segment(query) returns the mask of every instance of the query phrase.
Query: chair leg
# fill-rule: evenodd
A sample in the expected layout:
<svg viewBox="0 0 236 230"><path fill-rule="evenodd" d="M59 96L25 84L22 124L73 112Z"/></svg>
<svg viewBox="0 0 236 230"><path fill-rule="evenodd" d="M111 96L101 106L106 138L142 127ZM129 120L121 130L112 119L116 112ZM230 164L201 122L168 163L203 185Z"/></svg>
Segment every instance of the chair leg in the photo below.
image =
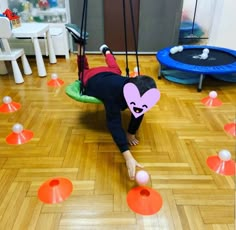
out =
<svg viewBox="0 0 236 230"><path fill-rule="evenodd" d="M7 69L4 61L0 61L0 75L4 75L8 74L8 70Z"/></svg>
<svg viewBox="0 0 236 230"><path fill-rule="evenodd" d="M12 65L12 66L14 77L16 83L23 83L24 81L23 77L17 62L18 61L15 60L11 61Z"/></svg>
<svg viewBox="0 0 236 230"><path fill-rule="evenodd" d="M21 57L22 64L23 66L24 74L27 75L31 75L32 73L32 71L28 61L25 54L24 53Z"/></svg>

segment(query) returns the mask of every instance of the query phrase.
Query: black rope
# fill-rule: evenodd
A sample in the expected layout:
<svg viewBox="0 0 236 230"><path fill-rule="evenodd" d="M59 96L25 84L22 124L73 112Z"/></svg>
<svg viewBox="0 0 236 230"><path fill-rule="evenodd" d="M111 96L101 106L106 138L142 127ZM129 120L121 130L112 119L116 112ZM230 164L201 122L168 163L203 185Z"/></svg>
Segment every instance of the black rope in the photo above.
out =
<svg viewBox="0 0 236 230"><path fill-rule="evenodd" d="M81 44L80 49L80 55L79 53L80 60L79 75L79 79L81 83L80 92L82 95L84 92L84 87L83 83L84 73L84 64L85 54L86 42L84 42L83 47ZM138 49L136 33L135 28L134 20L133 5L132 0L130 0L130 12L132 24L133 34L135 49L136 61L138 70L138 74L140 74L139 64L138 55ZM84 0L83 7L82 17L81 22L81 40L86 40L86 34L87 20L87 16L88 0ZM123 0L123 7L124 27L125 46L126 60L126 73L129 78L128 56L127 39L127 29L126 24L127 26L126 15L126 9L125 0Z"/></svg>
<svg viewBox="0 0 236 230"><path fill-rule="evenodd" d="M127 35L126 20L126 11L125 0L123 0L123 17L124 21L123 19L124 25L124 34L125 44L125 48L126 64L126 74L128 78L129 76L129 72L128 61L128 57L127 42Z"/></svg>
<svg viewBox="0 0 236 230"><path fill-rule="evenodd" d="M192 27L192 34L194 34L195 21L196 17L196 13L198 4L198 0L196 0L195 5L194 13Z"/></svg>
<svg viewBox="0 0 236 230"><path fill-rule="evenodd" d="M79 75L79 79L81 83L80 88L80 92L83 96L84 92L84 87L83 83L84 73L84 68L85 50L86 42L84 42L83 45L80 45L80 52L79 56L80 60ZM86 36L87 18L87 10L88 0L84 0L83 7L81 23L81 26L80 39L85 41L86 40Z"/></svg>
<svg viewBox="0 0 236 230"><path fill-rule="evenodd" d="M132 24L133 34L134 40L135 50L136 62L138 70L138 75L140 75L139 63L138 56L138 51L137 51L138 49L136 33L135 29L134 18L133 7L132 0L130 0L130 8L131 14Z"/></svg>

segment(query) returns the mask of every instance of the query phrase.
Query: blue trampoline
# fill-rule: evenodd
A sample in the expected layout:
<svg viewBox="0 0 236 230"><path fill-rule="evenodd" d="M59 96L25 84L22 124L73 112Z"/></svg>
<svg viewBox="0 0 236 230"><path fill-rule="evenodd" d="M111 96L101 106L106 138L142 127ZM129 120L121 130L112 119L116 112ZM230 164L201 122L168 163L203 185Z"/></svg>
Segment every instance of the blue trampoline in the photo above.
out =
<svg viewBox="0 0 236 230"><path fill-rule="evenodd" d="M224 80L227 81L228 76L230 79L230 74L236 74L236 51L234 50L212 46L188 45L184 45L183 48L184 48L182 52L178 52L174 54L169 53L172 47L168 47L161 50L157 52L156 57L159 62L160 62L161 66L161 70L159 74L159 79L162 72L162 67L167 67L171 69L189 72L190 73L194 73L199 75L198 86L198 91L202 91L202 86L203 80L206 75L220 75L224 76ZM204 60L196 57L202 54L203 49L209 49L208 58Z"/></svg>

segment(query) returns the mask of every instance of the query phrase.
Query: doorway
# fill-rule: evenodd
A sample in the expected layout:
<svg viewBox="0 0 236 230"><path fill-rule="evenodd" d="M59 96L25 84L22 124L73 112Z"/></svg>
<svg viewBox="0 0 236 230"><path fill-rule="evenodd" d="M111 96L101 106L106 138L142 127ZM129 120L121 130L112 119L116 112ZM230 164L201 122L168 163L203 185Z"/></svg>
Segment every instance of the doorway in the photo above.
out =
<svg viewBox="0 0 236 230"><path fill-rule="evenodd" d="M125 41L124 10L126 14L126 27L127 47L127 51L135 51L135 46L133 28L132 21L131 6L130 1L125 0L125 7L123 7L123 0L104 0L104 40L107 45L111 47L113 51L121 52L125 52ZM140 4L140 0L131 0L133 12L134 22L135 34L137 44L138 44L139 14Z"/></svg>

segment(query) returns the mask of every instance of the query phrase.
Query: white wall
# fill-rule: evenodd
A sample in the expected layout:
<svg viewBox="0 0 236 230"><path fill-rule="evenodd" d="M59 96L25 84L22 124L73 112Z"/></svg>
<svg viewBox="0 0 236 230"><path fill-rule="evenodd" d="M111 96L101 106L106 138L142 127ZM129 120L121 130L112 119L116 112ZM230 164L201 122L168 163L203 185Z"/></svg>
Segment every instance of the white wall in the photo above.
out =
<svg viewBox="0 0 236 230"><path fill-rule="evenodd" d="M215 12L214 14L213 23L208 42L209 45L212 45L236 50L236 1L234 0L215 0L216 4Z"/></svg>

